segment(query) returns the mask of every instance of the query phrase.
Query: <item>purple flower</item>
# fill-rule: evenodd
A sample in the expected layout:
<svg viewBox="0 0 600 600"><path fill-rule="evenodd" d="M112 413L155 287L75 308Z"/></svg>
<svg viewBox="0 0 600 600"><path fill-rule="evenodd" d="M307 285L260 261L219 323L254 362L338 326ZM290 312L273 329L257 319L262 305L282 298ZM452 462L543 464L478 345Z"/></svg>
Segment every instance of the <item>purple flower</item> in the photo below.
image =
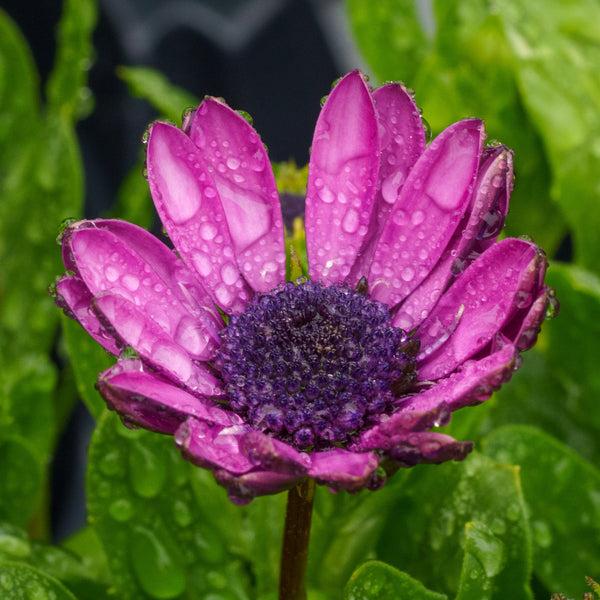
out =
<svg viewBox="0 0 600 600"><path fill-rule="evenodd" d="M427 146L424 129L412 96L396 82L372 91L358 71L342 78L328 97L316 126L310 160L306 202L306 239L310 278L286 283L284 234L277 190L266 151L256 131L238 114L218 99L208 98L185 119L183 130L159 121L150 130L147 152L148 179L155 205L176 252L136 225L114 220L81 221L68 227L61 242L67 274L56 284L57 303L112 354L131 346L139 358L123 358L99 376L99 392L126 424L172 435L186 459L211 471L236 504L290 488L307 476L335 491L379 488L398 467L463 459L473 447L433 429L449 422L451 411L486 400L520 364L519 352L532 347L553 295L543 282L547 264L543 252L529 240L508 238L496 243L507 212L513 177L512 152L503 145L484 147L485 131L482 121L472 118L450 126Z"/></svg>

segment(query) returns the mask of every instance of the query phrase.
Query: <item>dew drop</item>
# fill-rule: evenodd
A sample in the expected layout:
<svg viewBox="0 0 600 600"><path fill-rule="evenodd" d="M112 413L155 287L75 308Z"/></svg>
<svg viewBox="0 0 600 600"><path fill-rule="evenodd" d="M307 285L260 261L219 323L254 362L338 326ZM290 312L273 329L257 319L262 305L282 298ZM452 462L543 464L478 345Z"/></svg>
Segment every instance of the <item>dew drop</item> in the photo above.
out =
<svg viewBox="0 0 600 600"><path fill-rule="evenodd" d="M173 505L173 514L174 518L178 525L182 527L187 527L191 524L192 520L192 515L188 506L182 499L176 499Z"/></svg>
<svg viewBox="0 0 600 600"><path fill-rule="evenodd" d="M411 282L415 275L415 270L411 267L406 267L401 273L401 278L406 282Z"/></svg>
<svg viewBox="0 0 600 600"><path fill-rule="evenodd" d="M203 277L207 277L210 273L212 269L212 263L210 257L206 254L202 252L198 251L192 255L192 260L195 267L198 273Z"/></svg>
<svg viewBox="0 0 600 600"><path fill-rule="evenodd" d="M220 271L222 280L226 285L230 286L234 284L239 278L239 273L236 267L231 263L227 263L222 266Z"/></svg>
<svg viewBox="0 0 600 600"><path fill-rule="evenodd" d="M109 506L108 511L113 519L119 522L126 522L130 520L134 512L132 504L128 499L124 498L114 500Z"/></svg>
<svg viewBox="0 0 600 600"><path fill-rule="evenodd" d="M227 167L232 170L236 170L239 168L240 164L240 160L235 157L231 156L227 158L226 163Z"/></svg>
<svg viewBox="0 0 600 600"><path fill-rule="evenodd" d="M330 204L334 202L335 198L334 194L332 192L329 188L324 188L319 192L319 196L322 201L327 204Z"/></svg>
<svg viewBox="0 0 600 600"><path fill-rule="evenodd" d="M413 213L411 220L411 222L413 226L417 226L421 224L425 219L425 214L422 210L418 210Z"/></svg>
<svg viewBox="0 0 600 600"><path fill-rule="evenodd" d="M156 454L146 447L141 444L135 444L129 455L129 461L131 482L134 490L138 495L144 498L151 498L156 496L161 490L166 480L167 471L164 457L160 454Z"/></svg>
<svg viewBox="0 0 600 600"><path fill-rule="evenodd" d="M150 596L157 599L169 599L178 597L183 593L187 585L185 573L181 559L175 556L174 548L167 548L164 542L158 539L155 533L143 527L136 527L131 536L131 558L135 574L143 590Z"/></svg>
<svg viewBox="0 0 600 600"><path fill-rule="evenodd" d="M342 229L347 233L352 234L356 232L358 228L359 224L359 216L356 210L350 208L346 213L342 221Z"/></svg>
<svg viewBox="0 0 600 600"><path fill-rule="evenodd" d="M140 287L140 282L139 278L134 275L130 274L125 274L122 279L123 284L126 288L132 292L134 292Z"/></svg>
<svg viewBox="0 0 600 600"><path fill-rule="evenodd" d="M119 278L119 271L114 267L109 265L105 268L104 273L107 280L112 283L116 282Z"/></svg>

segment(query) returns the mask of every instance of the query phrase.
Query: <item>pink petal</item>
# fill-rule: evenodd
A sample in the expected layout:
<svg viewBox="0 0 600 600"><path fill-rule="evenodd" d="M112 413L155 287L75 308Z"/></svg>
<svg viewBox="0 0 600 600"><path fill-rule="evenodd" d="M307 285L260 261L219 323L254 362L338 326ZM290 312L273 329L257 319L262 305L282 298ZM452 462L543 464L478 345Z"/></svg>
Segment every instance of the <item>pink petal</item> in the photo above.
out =
<svg viewBox="0 0 600 600"><path fill-rule="evenodd" d="M447 424L450 419L450 410L444 401L440 400L435 406L427 406L415 408L405 409L404 405L390 416L362 434L360 441L354 449L361 450L374 450L388 448L389 440L395 439L399 436L403 439L408 433L428 430L434 427Z"/></svg>
<svg viewBox="0 0 600 600"><path fill-rule="evenodd" d="M208 312L194 302L190 293L183 294L185 283L191 280L184 275L184 267L172 272L170 264L162 260L167 254L171 263L176 260L165 246L163 252L152 252L155 238L140 228L126 224L119 225L113 221L104 228L92 227L73 230L68 239L68 245L80 275L93 296L108 290L111 294L122 296L138 307L194 358L201 360L207 360L213 357L220 343L215 315ZM146 246L149 257L157 260L149 263L132 249L136 246ZM111 227L130 235L119 237L111 231ZM174 278L179 275L183 275L181 283ZM128 241L138 239L132 245Z"/></svg>
<svg viewBox="0 0 600 600"><path fill-rule="evenodd" d="M413 98L403 85L397 83L391 83L376 89L373 93L378 122L379 144L381 154L377 190L368 233L349 277L349 282L352 286L363 276L367 276L375 247L391 210L397 199L410 171L426 147L426 136L421 118Z"/></svg>
<svg viewBox="0 0 600 600"><path fill-rule="evenodd" d="M203 364L193 360L189 353L158 325L154 318L125 298L107 292L94 298L93 307L102 325L124 346L130 346L134 348L144 363L167 377L177 385L184 386L195 393L210 397L218 397L224 395L220 382Z"/></svg>
<svg viewBox="0 0 600 600"><path fill-rule="evenodd" d="M241 445L242 449L258 470L265 471L271 471L283 473L291 473L297 475L304 475L310 466L310 459L307 453L298 451L290 445L269 436L259 431L254 430L245 434Z"/></svg>
<svg viewBox="0 0 600 600"><path fill-rule="evenodd" d="M182 131L164 123L155 123L151 130L147 152L147 164L149 183L153 199L164 226L177 249L188 265L196 270L216 304L228 313L238 313L244 310L251 295L251 289L241 275L235 259L234 246L214 180L199 150Z"/></svg>
<svg viewBox="0 0 600 600"><path fill-rule="evenodd" d="M495 146L484 151L473 196L472 205L465 216L464 221L457 229L439 261L427 277L405 300L397 311L392 324L406 330L411 330L425 319L444 291L454 278L459 276L487 247L493 243L501 229L507 212L513 176L512 161L512 152L503 146Z"/></svg>
<svg viewBox="0 0 600 600"><path fill-rule="evenodd" d="M353 452L339 448L311 453L311 468L307 474L314 478L319 484L326 485L334 491L345 490L358 490L368 485L370 477L380 463L377 455L371 452Z"/></svg>
<svg viewBox="0 0 600 600"><path fill-rule="evenodd" d="M418 357L418 372L420 380L434 380L445 376L467 359L483 349L519 309L520 299L529 297L538 284L537 279L539 256L536 246L526 241L508 237L487 249L462 275L440 300L429 316L421 325L416 334L421 343L421 353Z"/></svg>
<svg viewBox="0 0 600 600"><path fill-rule="evenodd" d="M331 92L321 112L316 126L312 144L306 200L306 236L309 271L312 278L327 284L345 279L367 234L376 190L379 165L379 149L376 112L369 89L362 76L357 70L343 78Z"/></svg>
<svg viewBox="0 0 600 600"><path fill-rule="evenodd" d="M446 405L451 412L469 405L478 404L489 398L493 392L499 389L500 385L510 380L514 368L517 351L514 345L507 344L494 353L477 360L468 360L461 366L460 370L451 374L420 393L400 402L398 414L402 415L413 411L420 413L435 410L442 404Z"/></svg>
<svg viewBox="0 0 600 600"><path fill-rule="evenodd" d="M226 105L213 98L206 98L196 111L190 127L190 138L200 150L200 154L212 177L222 204L230 233L237 263L245 279L256 291L267 292L285 280L285 252L282 216L276 184L266 151L257 133L245 119Z"/></svg>
<svg viewBox="0 0 600 600"><path fill-rule="evenodd" d="M291 489L303 478L296 475L288 473L277 473L270 471L254 471L239 475L235 475L223 469L214 471L215 478L218 484L226 488L230 501L235 504L242 506L248 504L254 497L275 494Z"/></svg>
<svg viewBox="0 0 600 600"><path fill-rule="evenodd" d="M219 331L223 326L223 321L210 296L193 273L177 255L156 237L142 228L124 221L114 220L95 220L81 222L89 227L106 229L119 238L150 266L185 307L200 319L199 309L207 311L213 318L216 327Z"/></svg>
<svg viewBox="0 0 600 600"><path fill-rule="evenodd" d="M119 350L115 341L101 324L95 314L91 311L92 295L83 281L78 276L67 276L56 283L56 304L63 309L68 316L77 320L91 336L107 350L115 355L119 354Z"/></svg>
<svg viewBox="0 0 600 600"><path fill-rule="evenodd" d="M481 121L473 119L454 124L441 133L422 154L410 173L391 212L376 248L368 277L372 297L394 307L419 285L431 271L447 246L470 203L485 136L484 126Z"/></svg>
<svg viewBox="0 0 600 600"><path fill-rule="evenodd" d="M384 449L388 457L401 467L409 468L418 464L440 464L450 460L461 461L473 450L473 442L458 441L445 434L434 432L419 432L417 433L407 433L397 436L393 439L388 439Z"/></svg>
<svg viewBox="0 0 600 600"><path fill-rule="evenodd" d="M232 412L222 410L214 401L194 396L166 381L155 373L144 371L141 361L135 360L124 360L100 374L97 386L101 394L111 408L119 413L126 423L161 433L173 434L182 422L191 417L227 428L241 423L241 419Z"/></svg>
<svg viewBox="0 0 600 600"><path fill-rule="evenodd" d="M536 342L542 323L545 318L549 303L550 288L544 288L533 303L525 316L519 320L515 320L510 327L505 329L503 332L510 339L514 340L519 351L529 350ZM516 333L513 331L517 329Z"/></svg>
<svg viewBox="0 0 600 600"><path fill-rule="evenodd" d="M247 426L241 425L225 428L218 425L213 425L190 418L183 423L177 430L175 434L175 441L182 453L183 457L199 467L211 470L222 469L234 474L240 474L245 473L253 469L254 465L240 448L240 444L244 434L247 430Z"/></svg>

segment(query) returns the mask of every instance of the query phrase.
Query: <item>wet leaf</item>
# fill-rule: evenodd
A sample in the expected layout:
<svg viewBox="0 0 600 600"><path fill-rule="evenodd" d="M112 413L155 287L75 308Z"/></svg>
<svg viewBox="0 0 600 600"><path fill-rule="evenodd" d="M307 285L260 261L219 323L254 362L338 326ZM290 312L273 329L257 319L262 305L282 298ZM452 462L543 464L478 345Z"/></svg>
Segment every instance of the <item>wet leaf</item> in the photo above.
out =
<svg viewBox="0 0 600 600"><path fill-rule="evenodd" d="M2 117L0 121L0 182L9 171L23 141L35 131L39 118L39 101L38 78L29 48L20 31L6 13L0 10L0 102L2 106Z"/></svg>
<svg viewBox="0 0 600 600"><path fill-rule="evenodd" d="M88 74L92 61L92 33L97 19L97 6L93 0L64 0L62 17L58 29L58 45L54 67L48 82L47 91L48 108L50 112L72 121L83 118L89 114L93 107L93 100L90 89L86 87Z"/></svg>
<svg viewBox="0 0 600 600"><path fill-rule="evenodd" d="M553 189L554 196L574 231L574 249L577 262L598 272L597 258L600 253L600 241L596 233L600 225L600 208L596 199L600 178L597 166L600 149L600 75L597 66L600 62L600 6L593 0L575 0L566 4L560 0L523 2L515 0L495 0L494 6L501 21L514 58L520 91L532 120L536 125L547 150L556 184Z"/></svg>
<svg viewBox="0 0 600 600"><path fill-rule="evenodd" d="M183 460L175 448L172 438L143 431L126 429L114 414L106 412L100 419L92 440L87 480L89 515L106 554L118 597L123 599L207 597L214 593L227 600L248 600L247 580L241 560L233 556L213 526L198 507L191 482L195 468Z"/></svg>
<svg viewBox="0 0 600 600"><path fill-rule="evenodd" d="M415 71L424 56L426 38L417 13L416 3L411 0L381 0L376 3L365 0L345 0L352 28L360 49L380 81L401 79L406 82L412 82Z"/></svg>
<svg viewBox="0 0 600 600"><path fill-rule="evenodd" d="M501 428L491 433L485 441L485 453L504 464L519 465L524 496L529 508L533 548L534 572L549 590L558 590L574 598L580 594L584 574L600 572L600 472L570 449L543 432L532 427L515 425Z"/></svg>
<svg viewBox="0 0 600 600"><path fill-rule="evenodd" d="M132 96L146 99L161 115L175 122L179 127L181 124L183 112L188 109L197 107L201 102L194 95L172 84L162 73L147 67L120 67L117 74L127 85Z"/></svg>
<svg viewBox="0 0 600 600"><path fill-rule="evenodd" d="M57 381L57 369L46 356L38 354L6 355L0 351L0 362L2 366L0 373L0 435L17 435L26 440L29 447L35 454L40 464L44 463L52 448L56 431L53 394Z"/></svg>
<svg viewBox="0 0 600 600"><path fill-rule="evenodd" d="M0 596L12 600L76 600L76 597L57 580L26 564L14 562L0 562Z"/></svg>
<svg viewBox="0 0 600 600"><path fill-rule="evenodd" d="M487 598L501 600L505 598L530 600L532 596L528 586L531 567L529 531L527 526L525 505L521 494L518 469L500 464L474 452L463 463L446 463L437 467L426 466L413 469L402 487L404 492L390 512L377 548L377 557L405 571L431 589L445 593L451 598L457 593L460 600Z"/></svg>
<svg viewBox="0 0 600 600"><path fill-rule="evenodd" d="M384 563L376 561L366 563L356 570L346 586L344 593L344 600L428 600L445 600L447 596L430 591L418 581L406 574Z"/></svg>
<svg viewBox="0 0 600 600"><path fill-rule="evenodd" d="M32 515L39 499L42 483L42 472L41 465L28 443L22 438L15 435L1 434L0 439L0 472L2 476L2 493L0 497L0 521L6 521L20 526L25 527Z"/></svg>

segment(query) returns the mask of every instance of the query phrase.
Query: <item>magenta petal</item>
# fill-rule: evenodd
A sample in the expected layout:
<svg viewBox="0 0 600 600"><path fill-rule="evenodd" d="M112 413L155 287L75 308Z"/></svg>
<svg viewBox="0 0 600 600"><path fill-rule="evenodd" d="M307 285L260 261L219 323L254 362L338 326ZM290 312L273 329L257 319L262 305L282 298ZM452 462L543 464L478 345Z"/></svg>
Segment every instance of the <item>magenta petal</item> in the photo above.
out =
<svg viewBox="0 0 600 600"><path fill-rule="evenodd" d="M411 467L421 463L430 464L439 464L450 460L461 461L473 450L473 442L458 441L447 435L435 432L419 432L396 436L395 439L389 439L386 444L386 454L401 467Z"/></svg>
<svg viewBox="0 0 600 600"><path fill-rule="evenodd" d="M241 448L258 470L265 471L272 471L292 474L300 476L305 474L310 466L310 457L305 453L299 452L291 446L259 431L250 431L245 434L241 443Z"/></svg>
<svg viewBox="0 0 600 600"><path fill-rule="evenodd" d="M343 78L331 92L320 114L314 133L309 168L306 202L306 237L309 271L312 278L327 284L345 279L348 275L368 230L376 190L379 161L378 127L374 104L368 87L359 71L354 71Z"/></svg>
<svg viewBox="0 0 600 600"><path fill-rule="evenodd" d="M356 445L356 449L369 450L383 449L388 448L389 440L393 440L398 436L405 436L412 432L425 431L433 427L447 424L450 419L450 410L442 399L434 405L407 409L403 406L388 418L362 434L360 442Z"/></svg>
<svg viewBox="0 0 600 600"><path fill-rule="evenodd" d="M266 151L258 134L242 116L215 98L206 98L196 111L189 132L190 138L199 149L203 160L211 174L224 210L237 263L246 281L258 292L267 292L285 280L285 254L283 225L278 194L274 177Z"/></svg>
<svg viewBox="0 0 600 600"><path fill-rule="evenodd" d="M441 133L424 152L412 169L384 228L376 248L368 277L370 293L373 297L391 306L398 304L423 281L438 261L453 235L470 203L485 136L483 122L473 119L454 124Z"/></svg>
<svg viewBox="0 0 600 600"><path fill-rule="evenodd" d="M224 427L242 424L241 418L231 412L222 410L214 401L194 396L166 381L157 374L144 371L141 362L136 360L124 360L99 375L98 388L109 407L118 412L126 423L161 433L173 434L182 422L191 417Z"/></svg>
<svg viewBox="0 0 600 600"><path fill-rule="evenodd" d="M311 453L311 468L307 474L312 477L320 484L326 485L334 491L345 490L357 490L365 487L368 483L371 475L379 463L379 458L372 452L353 452L339 448Z"/></svg>
<svg viewBox="0 0 600 600"><path fill-rule="evenodd" d="M220 381L201 363L194 361L187 351L175 342L153 318L138 308L135 304L120 296L105 293L94 298L93 306L102 325L124 346L130 346L134 348L144 363L167 377L175 383L201 395L212 397L222 396L223 392Z"/></svg>
<svg viewBox="0 0 600 600"><path fill-rule="evenodd" d="M216 328L220 330L223 326L223 321L209 294L203 287L194 274L176 254L152 234L133 224L124 221L114 220L96 220L79 222L78 228L88 227L106 229L116 236L142 259L147 263L144 267L145 272L149 267L160 277L175 296L199 321L204 322L205 318L203 311L208 312L213 319Z"/></svg>
<svg viewBox="0 0 600 600"><path fill-rule="evenodd" d="M77 320L91 336L107 350L114 354L118 354L119 350L115 341L101 324L95 314L91 311L92 295L86 285L79 277L73 276L67 276L56 283L56 304L65 311L68 316Z"/></svg>
<svg viewBox="0 0 600 600"><path fill-rule="evenodd" d="M253 469L254 465L240 448L240 443L248 427L244 425L238 425L226 428L218 425L213 425L191 418L183 423L177 430L175 434L175 441L185 458L196 465L210 470L223 469L234 474L240 474L245 473Z"/></svg>
<svg viewBox="0 0 600 600"><path fill-rule="evenodd" d="M173 279L161 277L169 266L159 261L148 263L134 251L126 239L139 240L137 245L148 245L152 236L140 228L123 224L122 228L130 236L118 237L107 228L96 227L82 228L72 231L68 239L68 244L79 272L93 296L106 291L127 299L141 310L192 356L200 360L207 360L213 357L220 343L216 317L193 302L191 294L183 295L185 278L179 283ZM164 258L157 253L158 260Z"/></svg>
<svg viewBox="0 0 600 600"><path fill-rule="evenodd" d="M160 122L153 125L148 143L147 156L148 178L153 199L161 220L174 244L187 264L199 274L203 283L215 301L225 312L233 313L243 312L251 295L251 289L241 275L235 259L234 247L224 210L219 197L214 179L199 150L184 133L175 127Z"/></svg>
<svg viewBox="0 0 600 600"><path fill-rule="evenodd" d="M549 288L544 288L533 303L525 316L519 321L518 319L502 332L507 336L515 341L517 349L520 351L528 350L535 344L543 321L546 317L546 313L548 308L550 295L553 291ZM516 334L513 330L518 328Z"/></svg>
<svg viewBox="0 0 600 600"><path fill-rule="evenodd" d="M488 247L493 243L503 226L507 211L513 176L512 152L502 145L485 149L479 169L478 178L474 190L472 204L463 222L457 229L439 261L424 281L406 298L397 311L393 322L395 326L408 330L417 326L424 320L452 280L457 277Z"/></svg>
<svg viewBox="0 0 600 600"><path fill-rule="evenodd" d="M373 93L379 128L380 165L377 190L368 233L349 277L349 282L352 286L363 276L367 276L375 247L391 210L397 199L410 171L426 147L426 136L421 118L413 98L403 85L396 83L391 83L376 89Z"/></svg>
<svg viewBox="0 0 600 600"><path fill-rule="evenodd" d="M427 319L421 324L416 335L422 344L419 359L419 380L434 380L445 376L467 359L485 347L519 309L519 302L529 299L530 306L532 292L537 291L537 280L539 253L536 246L524 240L507 238L488 248L462 275L440 300Z"/></svg>
<svg viewBox="0 0 600 600"><path fill-rule="evenodd" d="M457 372L452 373L447 377L438 381L435 385L401 402L400 414L413 411L419 413L434 410L442 404L446 405L451 411L482 402L490 397L493 392L499 389L500 385L510 380L514 367L517 350L512 344L507 344L495 352L481 359L466 361Z"/></svg>
<svg viewBox="0 0 600 600"><path fill-rule="evenodd" d="M276 494L290 489L300 481L301 477L288 473L278 473L270 471L254 471L240 475L236 475L222 469L214 471L214 475L217 482L226 489L230 500L234 504L242 506L248 504L254 498L258 496Z"/></svg>

